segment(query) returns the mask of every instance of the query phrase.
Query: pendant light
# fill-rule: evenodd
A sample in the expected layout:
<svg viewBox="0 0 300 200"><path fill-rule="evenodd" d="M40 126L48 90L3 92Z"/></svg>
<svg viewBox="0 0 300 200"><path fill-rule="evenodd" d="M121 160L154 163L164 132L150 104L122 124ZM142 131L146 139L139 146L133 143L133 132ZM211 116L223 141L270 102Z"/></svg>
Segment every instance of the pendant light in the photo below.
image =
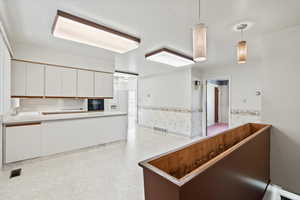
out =
<svg viewBox="0 0 300 200"><path fill-rule="evenodd" d="M207 60L207 38L206 36L207 32L207 28L204 23L201 23L200 16L201 3L200 0L199 1L198 20L199 20L198 24L194 26L193 31L193 58L195 62L202 62Z"/></svg>
<svg viewBox="0 0 300 200"><path fill-rule="evenodd" d="M245 64L247 60L247 43L244 39L243 41L243 33L246 28L247 28L247 24L239 24L241 25L237 26L237 30L240 30L241 32L241 41L238 42L237 47L237 63L240 64Z"/></svg>

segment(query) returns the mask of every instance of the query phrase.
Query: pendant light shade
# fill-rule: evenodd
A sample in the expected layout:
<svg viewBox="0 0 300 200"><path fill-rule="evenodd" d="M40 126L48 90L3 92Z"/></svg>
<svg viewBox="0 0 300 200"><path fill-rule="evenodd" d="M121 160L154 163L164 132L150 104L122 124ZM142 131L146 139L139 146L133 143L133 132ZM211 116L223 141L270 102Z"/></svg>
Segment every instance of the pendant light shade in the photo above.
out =
<svg viewBox="0 0 300 200"><path fill-rule="evenodd" d="M206 38L207 32L207 27L202 23L195 25L195 27L193 29L193 58L195 62L201 62L207 60L207 36Z"/></svg>
<svg viewBox="0 0 300 200"><path fill-rule="evenodd" d="M237 46L237 57L238 61L237 59L238 64L245 64L247 59L247 42L245 41L240 41Z"/></svg>
<svg viewBox="0 0 300 200"><path fill-rule="evenodd" d="M243 34L246 29L247 31L248 24L246 23L241 23L236 26L236 30L241 32L241 40L238 42L237 47L237 63L240 64L245 64L247 60L247 43L243 38Z"/></svg>

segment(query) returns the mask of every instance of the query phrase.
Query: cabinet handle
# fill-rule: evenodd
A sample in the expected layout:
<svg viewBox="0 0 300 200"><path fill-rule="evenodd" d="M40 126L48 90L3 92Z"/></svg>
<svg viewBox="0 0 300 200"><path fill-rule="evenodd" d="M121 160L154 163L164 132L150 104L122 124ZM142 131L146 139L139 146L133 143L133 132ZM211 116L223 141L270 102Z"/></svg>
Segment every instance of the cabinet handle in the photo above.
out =
<svg viewBox="0 0 300 200"><path fill-rule="evenodd" d="M31 122L29 123L19 123L9 124L5 124L5 127L10 127L25 126L35 125L39 125L42 123L40 122Z"/></svg>

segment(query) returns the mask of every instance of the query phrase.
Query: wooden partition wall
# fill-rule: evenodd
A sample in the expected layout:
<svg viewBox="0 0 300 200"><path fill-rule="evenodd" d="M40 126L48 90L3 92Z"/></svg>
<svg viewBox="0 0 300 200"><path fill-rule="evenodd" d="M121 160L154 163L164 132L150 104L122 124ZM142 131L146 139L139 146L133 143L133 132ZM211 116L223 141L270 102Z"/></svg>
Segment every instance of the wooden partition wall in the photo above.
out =
<svg viewBox="0 0 300 200"><path fill-rule="evenodd" d="M215 136L198 141L175 150L152 158L138 164L144 169L145 200L230 200L261 200L264 194L266 188L270 180L269 170L270 166L270 125L250 123L224 132Z"/></svg>

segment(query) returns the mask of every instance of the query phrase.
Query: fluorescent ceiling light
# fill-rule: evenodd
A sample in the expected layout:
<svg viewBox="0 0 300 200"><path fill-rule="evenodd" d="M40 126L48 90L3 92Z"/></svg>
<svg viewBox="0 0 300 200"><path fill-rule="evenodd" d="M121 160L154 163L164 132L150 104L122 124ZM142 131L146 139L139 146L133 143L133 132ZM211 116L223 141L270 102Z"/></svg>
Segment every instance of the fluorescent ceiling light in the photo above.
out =
<svg viewBox="0 0 300 200"><path fill-rule="evenodd" d="M139 47L140 39L102 25L96 23L58 10L57 15L55 19L52 31L52 34L56 37L77 42L82 43L89 45L98 47L119 53L125 53L131 50L135 49Z"/></svg>
<svg viewBox="0 0 300 200"><path fill-rule="evenodd" d="M163 48L150 53L149 53L145 55L146 59L149 60L169 65L176 67L180 67L192 64L194 64L194 62L192 58L188 56L182 54L166 48Z"/></svg>

